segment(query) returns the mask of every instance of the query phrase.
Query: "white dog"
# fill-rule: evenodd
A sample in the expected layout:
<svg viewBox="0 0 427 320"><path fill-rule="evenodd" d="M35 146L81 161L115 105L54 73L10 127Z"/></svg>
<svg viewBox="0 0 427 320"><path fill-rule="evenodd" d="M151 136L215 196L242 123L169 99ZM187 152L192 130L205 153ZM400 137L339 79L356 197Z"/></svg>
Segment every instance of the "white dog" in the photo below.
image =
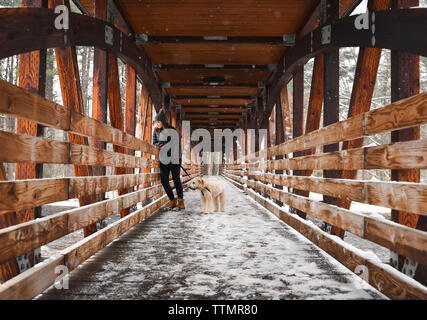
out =
<svg viewBox="0 0 427 320"><path fill-rule="evenodd" d="M189 187L194 190L198 189L201 191L202 209L202 213L206 214L211 212L211 204L213 200L215 210L213 211L217 212L219 211L224 212L225 202L225 186L223 182L219 181L212 181L206 180L200 177L194 178Z"/></svg>

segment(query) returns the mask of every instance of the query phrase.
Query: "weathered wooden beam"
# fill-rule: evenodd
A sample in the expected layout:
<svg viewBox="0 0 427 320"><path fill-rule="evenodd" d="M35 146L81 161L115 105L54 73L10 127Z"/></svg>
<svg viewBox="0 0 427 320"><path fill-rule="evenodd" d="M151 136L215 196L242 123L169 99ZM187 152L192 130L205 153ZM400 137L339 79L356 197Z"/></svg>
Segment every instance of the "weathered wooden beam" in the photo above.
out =
<svg viewBox="0 0 427 320"><path fill-rule="evenodd" d="M65 47L55 48L55 53L62 97L64 106L72 110L82 113L84 113L83 101L80 78L75 47L69 46ZM87 176L92 175L92 168L86 165L73 165L75 176ZM72 143L88 145L88 140L84 137L70 133L68 133L68 140ZM80 197L79 201L80 207L94 202L95 200L94 196L90 195L88 196ZM59 5L69 5L68 0L49 0L49 7L53 8ZM85 228L84 231L85 237L97 231L95 223Z"/></svg>
<svg viewBox="0 0 427 320"><path fill-rule="evenodd" d="M386 265L373 260L364 258L355 250L343 245L343 243L330 235L310 225L300 218L285 211L268 201L252 190L238 183L227 177L229 181L244 191L291 227L295 229L311 241L336 259L354 273L357 266L362 265L368 267L369 283L392 299L426 299L427 293L426 287L413 282L407 277L398 275L394 272Z"/></svg>
<svg viewBox="0 0 427 320"><path fill-rule="evenodd" d="M204 105L221 106L245 106L254 102L254 99L244 99L231 97L229 98L188 98L180 99L174 98L172 99L175 104L179 104L183 106L200 106Z"/></svg>
<svg viewBox="0 0 427 320"><path fill-rule="evenodd" d="M247 185L260 193L282 201L291 206L303 210L307 210L307 213L315 217L332 224L337 225L359 237L367 239L388 248L395 248L401 253L405 252L417 261L423 262L427 261L426 249L427 239L427 233L399 225L399 224L382 219L378 219L361 213L357 213L322 202L291 194L291 193L276 189L261 182L248 180Z"/></svg>
<svg viewBox="0 0 427 320"><path fill-rule="evenodd" d="M4 284L0 289L0 300L25 299L31 299L46 289L56 281L58 276L55 272L56 267L60 265L67 265L69 271L73 271L77 266L135 225L150 216L167 203L167 197L163 196L158 200L129 215L110 225L96 234L81 241L63 251L57 256L51 258L38 268L33 268ZM76 208L72 217L77 220L69 219L70 223L66 223L65 219L59 221L60 223L56 223L50 224L60 232L61 228L79 228L88 222L86 218L87 212L81 211L89 208ZM113 213L111 209L119 205L118 198L107 201L116 202L109 208L108 206L101 208L99 203L93 204L93 206L98 206L99 212L92 212L92 219L96 221L102 218L102 214L108 212ZM135 192L134 195L124 195L123 198L135 197L136 193L139 199L143 196L150 196L150 190L152 196L154 189L162 188L159 185L148 190L147 189ZM184 184L200 174L197 169L191 176L182 178ZM43 226L44 221L36 221L42 226L38 230L45 228L49 228L49 224ZM55 219L56 217L51 216L44 220ZM46 234L53 234L49 232Z"/></svg>
<svg viewBox="0 0 427 320"><path fill-rule="evenodd" d="M385 107L370 111L320 129L298 138L287 141L285 143L272 147L267 151L272 155L282 155L304 150L323 145L344 141L357 139L362 137L390 131L400 129L416 126L427 122L427 93L421 93L421 94L395 102ZM245 157L246 161L257 157L256 152ZM382 148L387 146L381 146L375 148ZM418 151L414 150L414 154Z"/></svg>
<svg viewBox="0 0 427 320"><path fill-rule="evenodd" d="M199 112L203 113L214 112L225 113L223 114L232 113L244 113L248 111L248 109L243 107L239 108L233 107L202 107L204 106L196 107L183 107L185 106L181 107L181 110L185 112Z"/></svg>
<svg viewBox="0 0 427 320"><path fill-rule="evenodd" d="M207 114L189 113L185 113L184 117L182 118L185 120L204 119L211 119L209 118L216 119L239 119L243 118L243 115L241 114L211 114L213 115Z"/></svg>
<svg viewBox="0 0 427 320"><path fill-rule="evenodd" d="M97 120L102 122L107 123L107 103L108 81L108 54L105 50L94 47L93 72L93 83L92 106L92 117ZM103 20L107 22L108 0L94 0L94 17ZM99 149L105 149L106 143L93 138L91 145ZM106 167L93 167L93 174L98 176L106 174ZM101 200L105 195L101 195L96 199Z"/></svg>
<svg viewBox="0 0 427 320"><path fill-rule="evenodd" d="M0 299L10 300L15 299L31 299L46 289L56 281L58 275L54 272L58 265L67 265L68 271L72 271L81 263L136 224L152 214L166 203L166 197L164 196L158 200L124 218L121 219L105 228L92 237L89 237L68 248L59 255L52 258L45 262L41 268L29 270L18 279L18 277L6 283L0 290Z"/></svg>
<svg viewBox="0 0 427 320"><path fill-rule="evenodd" d="M377 48L360 48L356 68L356 69L348 113L348 119L361 113L368 112L370 108L374 91L379 64L381 56L381 49ZM368 11L387 10L390 6L390 0L383 0L381 1L368 1ZM344 150L355 148L363 147L364 138L354 139L356 140L344 141L342 148ZM345 179L355 179L357 176L357 171L338 171L338 176ZM336 205L348 209L350 208L352 202L342 199L337 199ZM335 231L342 234L342 231L337 230Z"/></svg>
<svg viewBox="0 0 427 320"><path fill-rule="evenodd" d="M19 59L19 86L25 89L43 96L45 95L46 61L46 50L39 50L26 53L20 54ZM15 224L17 224L32 220L41 216L41 208L39 207L7 213L0 218L0 229ZM16 260L12 258L0 265L0 284L19 274L19 269L23 270L37 263L37 258L31 250L27 254L30 265L19 268ZM43 164L17 163L15 167L15 179L29 179L41 178L43 174ZM33 122L21 119L17 119L17 133L34 136L43 136L43 127ZM42 8L43 4L41 0L24 0L20 3L22 7L31 7ZM1 170L0 180L6 180L3 164L0 164Z"/></svg>
<svg viewBox="0 0 427 320"><path fill-rule="evenodd" d="M329 51L324 54L324 90L323 125L325 127L331 124L339 121L339 48ZM327 0L323 19L322 23L329 23L338 19L339 17L339 0ZM322 175L326 178L338 178L338 170L324 170ZM339 150L339 143L327 145L323 146L323 152L333 152ZM344 236L344 232L340 229L332 225L331 234L340 236L342 239ZM333 204L336 200L335 198L323 195L323 201L329 204Z"/></svg>
<svg viewBox="0 0 427 320"><path fill-rule="evenodd" d="M139 174L114 175L106 176L77 177L63 178L33 179L8 181L0 181L0 190L5 196L0 199L0 215L13 211L30 208L35 205L43 205L55 202L76 198L83 195L98 194L105 192L136 186L147 182L151 182L160 178L155 174L144 174Z"/></svg>
<svg viewBox="0 0 427 320"><path fill-rule="evenodd" d="M146 102L145 105L145 109L144 113L145 117L144 123L145 121L145 127L143 128L144 132L143 136L143 140L147 142L148 143L152 143L152 139L153 121L154 120L153 115L153 107L151 101L151 97L147 95L145 98ZM149 173L152 171L151 168L146 168L142 170L145 173ZM146 158L150 158L152 157L148 154L147 154L142 155ZM146 187L149 185L147 184L142 187Z"/></svg>
<svg viewBox="0 0 427 320"><path fill-rule="evenodd" d="M209 37L197 36L155 36L143 34L137 34L136 36L138 45L144 45L149 43L154 44L231 44L229 45L238 44L263 44L278 45L289 46L293 45L292 37L290 37L294 35L289 35L290 40L285 40L283 36L225 36L213 39Z"/></svg>
<svg viewBox="0 0 427 320"><path fill-rule="evenodd" d="M291 107L289 101L288 89L287 85L285 85L282 90L280 96L280 103L281 107L282 119L284 134L284 141L283 143L288 140L291 139L292 125L293 122L292 115ZM286 155L284 155L284 159L285 158L289 157ZM289 175L289 171L285 171L287 172L285 173Z"/></svg>
<svg viewBox="0 0 427 320"><path fill-rule="evenodd" d="M0 47L0 58L29 51L51 48L60 48L70 46L92 46L103 49L114 54L135 69L137 73L144 81L146 86L157 105L160 105L160 88L153 70L151 62L143 49L136 46L134 39L126 33L121 32L110 23L84 15L73 13L69 13L69 29L65 31L53 28L55 20L57 17L53 10L45 9L41 9L35 10L31 8L19 9L0 9L0 34L0 39L4 36L8 39L12 39L5 46ZM106 31L112 36L106 38ZM32 32L26 32L29 28Z"/></svg>
<svg viewBox="0 0 427 320"><path fill-rule="evenodd" d="M278 64L278 68L276 72L270 79L268 83L268 89L267 110L271 109L277 99L284 84L290 80L295 69L299 66L306 63L310 58L324 52L335 50L340 47L371 47L382 48L427 56L427 47L418 45L414 39L421 39L423 36L420 31L420 25L427 25L426 8L410 9L375 11L375 43L372 42L372 32L355 29L355 20L359 16L350 16L334 21L330 25L330 41L325 38L322 44L322 31L328 32L323 27L319 27L296 42L295 46L286 50L283 57ZM373 27L371 21L369 27ZM407 36L411 33L411 37Z"/></svg>
<svg viewBox="0 0 427 320"><path fill-rule="evenodd" d="M254 178L265 183L293 188L297 188L302 190L335 196L342 199L391 208L399 210L406 210L412 212L418 212L423 215L427 215L424 210L427 200L427 185L423 184L404 182L391 182L365 181L341 179L329 179L313 177L300 177L266 173L246 173L245 175L250 179ZM229 170L232 171L242 171L236 170Z"/></svg>
<svg viewBox="0 0 427 320"><path fill-rule="evenodd" d="M126 95L125 128L125 132L130 135L135 136L136 132L136 75L135 71L131 66L127 66L126 72Z"/></svg>
<svg viewBox="0 0 427 320"><path fill-rule="evenodd" d="M213 120L205 119L196 119L190 121L190 125L195 124L203 124L216 123L221 124L219 123L228 124L237 124L238 122L237 120L217 119Z"/></svg>
<svg viewBox="0 0 427 320"><path fill-rule="evenodd" d="M406 52L400 52L392 51L391 56L391 100L396 101L420 93L420 84L419 79L420 75L419 56L414 55ZM392 220L401 224L426 231L427 229L427 221L425 217L405 212L392 210ZM420 127L414 127L391 132L391 139L392 143L397 142L415 140L420 139ZM412 170L392 170L390 178L394 181L401 181L420 182L420 170L414 169ZM414 273L409 275L426 286L427 284L427 265L423 264L419 264L415 269ZM406 8L419 5L419 0L392 0L392 8L397 9ZM395 266L400 270L409 273L408 268L404 266L409 261L403 256L399 256L395 261Z"/></svg>
<svg viewBox="0 0 427 320"><path fill-rule="evenodd" d="M136 75L135 71L132 67L128 65L126 71L126 94L125 117L125 129L126 133L135 137L136 131ZM130 208L127 208L121 211L121 216L124 217L130 213ZM127 149L129 155L135 155L135 151L131 149ZM127 174L134 173L134 169L125 169ZM122 189L122 191L118 194L124 194L126 189ZM128 193L132 191L132 188L127 188Z"/></svg>
<svg viewBox="0 0 427 320"><path fill-rule="evenodd" d="M292 138L294 139L298 137L303 135L304 127L304 67L302 66L296 70L293 77L293 99L292 122ZM294 208L290 208L301 217L305 219L306 217L306 213L301 211ZM301 170L294 170L293 175L297 176L301 174ZM302 152L295 152L293 157L297 157L302 156ZM301 191L294 188L293 192L297 194Z"/></svg>
<svg viewBox="0 0 427 320"><path fill-rule="evenodd" d="M318 129L320 125L320 123L322 112L322 107L324 92L324 56L325 55L321 54L315 58L313 68L312 78L309 101L308 109L306 118L305 131L305 135ZM305 156L307 155L314 154L316 148L310 148L312 149L305 150L301 153L297 153ZM312 174L312 170L303 170L299 172L301 176L309 176ZM296 190L296 194L307 197L309 196L309 192L300 190Z"/></svg>
<svg viewBox="0 0 427 320"><path fill-rule="evenodd" d="M108 81L108 101L110 120L111 126L121 131L124 131L124 119L122 110L120 88L119 72L118 67L118 63L117 59L113 54L109 54L108 57L109 66ZM127 153L125 148L117 145L113 145L114 152L123 153ZM125 168L116 166L115 171L116 175L124 174L128 173ZM130 212L125 209L120 211L122 217L126 216ZM129 191L125 189L119 189L119 195L123 195Z"/></svg>

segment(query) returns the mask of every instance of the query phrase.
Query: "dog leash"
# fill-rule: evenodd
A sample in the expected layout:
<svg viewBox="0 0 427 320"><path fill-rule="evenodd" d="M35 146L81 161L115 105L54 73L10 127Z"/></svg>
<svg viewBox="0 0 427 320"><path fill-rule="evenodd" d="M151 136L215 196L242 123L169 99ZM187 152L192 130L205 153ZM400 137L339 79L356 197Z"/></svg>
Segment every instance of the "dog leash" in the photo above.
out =
<svg viewBox="0 0 427 320"><path fill-rule="evenodd" d="M190 176L185 168L181 165L179 166L183 169L187 176Z"/></svg>

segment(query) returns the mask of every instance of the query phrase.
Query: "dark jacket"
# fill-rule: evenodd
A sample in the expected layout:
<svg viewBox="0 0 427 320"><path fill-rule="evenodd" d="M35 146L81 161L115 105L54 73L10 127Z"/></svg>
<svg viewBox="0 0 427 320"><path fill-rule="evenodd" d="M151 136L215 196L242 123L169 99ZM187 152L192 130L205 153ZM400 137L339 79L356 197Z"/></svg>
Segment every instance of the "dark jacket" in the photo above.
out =
<svg viewBox="0 0 427 320"><path fill-rule="evenodd" d="M153 132L153 145L154 145L161 148L161 146L165 145L167 143L171 140L171 137L169 135L166 140L163 140L163 137L161 137L161 132L165 129L156 130L156 128ZM178 147L179 158L179 162L181 165L182 161L181 144L181 139L179 139L179 144L175 147ZM170 158L171 154L171 150L168 151L168 155ZM171 129L177 131L177 130L173 127L169 127L168 129ZM179 137L179 133L177 132L178 134Z"/></svg>

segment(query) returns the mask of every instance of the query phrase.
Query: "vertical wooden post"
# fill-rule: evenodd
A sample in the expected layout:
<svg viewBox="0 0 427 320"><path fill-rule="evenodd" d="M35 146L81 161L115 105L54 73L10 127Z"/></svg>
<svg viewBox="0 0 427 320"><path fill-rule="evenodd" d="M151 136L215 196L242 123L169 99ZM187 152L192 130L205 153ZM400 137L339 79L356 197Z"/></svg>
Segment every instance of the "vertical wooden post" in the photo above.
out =
<svg viewBox="0 0 427 320"><path fill-rule="evenodd" d="M324 102L323 125L324 127L339 121L339 49L336 49L325 53L324 60ZM326 8L326 21L333 21L339 18L339 0L328 0ZM338 143L323 146L323 153L339 151L339 143ZM338 178L338 170L323 170L323 174L324 178ZM324 194L323 199L325 203L334 204L336 200L334 197L326 196ZM345 235L338 229L332 226L331 233L342 237Z"/></svg>
<svg viewBox="0 0 427 320"><path fill-rule="evenodd" d="M63 48L55 48L55 52L63 102L64 106L72 109L77 112L84 113L82 93L76 53L75 47L65 47ZM92 167L85 165L74 165L74 176L92 176ZM70 133L69 132L68 137L70 143L81 144L88 145L88 138ZM95 202L95 195L87 195L79 198L79 204L82 206ZM69 7L69 0L49 0L49 7L53 8L59 5L66 5ZM85 237L97 231L96 222L84 228L84 233Z"/></svg>
<svg viewBox="0 0 427 320"><path fill-rule="evenodd" d="M313 69L311 86L309 102L307 115L305 129L305 135L313 131L318 129L320 125L321 116L322 112L322 106L324 91L324 58L323 54L319 54L321 55L316 56L314 62ZM303 156L314 154L316 148L311 149L305 150L300 154ZM302 170L299 172L301 176L310 176L314 170ZM301 190L296 190L296 194L306 197L309 197L309 192Z"/></svg>
<svg viewBox="0 0 427 320"><path fill-rule="evenodd" d="M111 126L120 130L124 131L123 113L122 108L121 101L120 86L119 77L118 62L116 56L112 54L108 54L109 69L108 78L108 101L110 120ZM127 173L127 169L122 167L116 167L115 170L116 174L118 175ZM113 145L114 152L127 153L124 147ZM119 189L117 194L122 195L128 193L128 188L124 189ZM120 211L121 217L126 216L129 212L129 208ZM135 82L132 83L135 85Z"/></svg>
<svg viewBox="0 0 427 320"><path fill-rule="evenodd" d="M131 66L127 65L126 74L126 94L125 117L125 131L127 134L135 136L136 132L136 114L135 110L136 106L136 75L135 71ZM121 216L124 217L130 213L130 208L127 208L121 211ZM119 190L119 194L124 194L133 190L133 187L125 189ZM131 149L127 149L127 153L131 155L135 155L135 151ZM125 169L126 173L133 173L136 171L133 169Z"/></svg>
<svg viewBox="0 0 427 320"><path fill-rule="evenodd" d="M376 79L382 50L378 48L360 48L356 68L348 114L348 118L352 117L370 110L373 95L375 87ZM385 10L390 8L390 0L370 0L368 3L368 11L381 10ZM364 142L364 138L361 138L343 142L342 150L345 150L362 147ZM346 170L338 172L339 177L343 179L356 179L357 175L357 170ZM344 208L349 209L352 202L345 199L336 199L336 205ZM343 238L344 234L344 230L334 227L334 232Z"/></svg>
<svg viewBox="0 0 427 320"><path fill-rule="evenodd" d="M255 132L255 137L254 141L255 145L255 152L259 152L259 148L260 138L259 133L260 133L259 129L261 128L260 125L260 117L262 120L262 116L261 116L263 108L262 98L258 98L257 101L254 118L255 122L255 128L254 126Z"/></svg>
<svg viewBox="0 0 427 320"><path fill-rule="evenodd" d="M40 50L22 54L19 57L19 86L39 95L45 96L46 64L46 50ZM0 229L13 225L29 221L41 217L41 207L16 211L0 215ZM43 174L43 164L35 164L17 163L15 167L15 179L28 179L41 178ZM20 134L35 136L43 136L43 127L33 122L24 120L17 118L17 133ZM0 283L3 283L19 274L19 267L16 259L12 259L0 265ZM37 263L38 256L31 252L27 252L26 255L30 264L25 263L21 268L23 270ZM21 7L42 7L42 0L22 0ZM6 174L3 164L0 164L0 180L6 180Z"/></svg>
<svg viewBox="0 0 427 320"><path fill-rule="evenodd" d="M281 100L276 103L276 105L274 109L275 115L275 119L274 123L275 127L274 129L275 131L275 135L274 144L277 145L282 144L285 140L285 130L283 124L284 124L283 117L283 109L282 102ZM283 170L275 170L274 173L279 175L283 174ZM283 155L276 155L275 160L283 159ZM283 202L279 201L280 200L275 200L275 201L279 206L283 206ZM283 189L283 186L279 185L274 185L274 187L279 189ZM286 84L282 90L286 90L286 95L287 93L287 88Z"/></svg>
<svg viewBox="0 0 427 320"><path fill-rule="evenodd" d="M98 48L94 48L93 78L92 112L92 116L93 118L102 122L107 123L107 102L108 80L107 78L108 74L108 55L106 51ZM107 20L108 0L95 0L94 3L95 6L94 11L94 17L105 21ZM93 175L106 175L106 168L101 166L93 167ZM92 139L92 146L99 149L105 149L105 143L96 139ZM102 194L96 199L100 200L105 197Z"/></svg>
<svg viewBox="0 0 427 320"><path fill-rule="evenodd" d="M304 67L302 66L297 69L294 74L293 79L293 99L292 122L292 138L300 137L303 133L303 118L304 96ZM302 218L306 219L306 213L291 207L291 211L295 212ZM298 176L301 174L301 170L294 170L292 175ZM298 157L302 155L302 152L295 152L293 156ZM301 191L294 188L293 193L297 193Z"/></svg>
<svg viewBox="0 0 427 320"><path fill-rule="evenodd" d="M149 142L147 143L152 143L152 133L153 127L152 129L153 118L152 113L153 109L151 101L151 99L148 95L148 92L146 98L147 102L146 105L146 109L145 116L146 114L145 124L144 141ZM151 172L151 168L144 168L143 171L145 173L149 173ZM145 152L144 157L150 159L151 155ZM156 168L155 172L159 172L159 169ZM150 184L144 184L144 187L146 187Z"/></svg>
<svg viewBox="0 0 427 320"><path fill-rule="evenodd" d="M140 97L138 108L137 131L136 136L140 139L145 141L151 143L151 111L148 93L146 88L142 85ZM143 168L142 171L144 173L150 173L152 169L148 168ZM145 153L141 155L145 158L150 158L150 154ZM150 185L146 183L141 187L145 188Z"/></svg>
<svg viewBox="0 0 427 320"><path fill-rule="evenodd" d="M419 79L420 75L419 60L419 56L403 52L396 52L392 51L391 56L391 98L392 102L420 93L420 86ZM425 216L421 216L411 213L392 210L392 220L399 223L407 226L425 231L427 230L427 220ZM409 128L391 132L391 143L420 139L420 126ZM393 181L397 181L420 182L420 170L416 169L402 169L398 170L392 170L391 177ZM427 286L427 266L419 264L416 269L415 274L408 274L417 280ZM392 0L392 9L405 8L419 5L419 0ZM408 259L399 255L396 264L397 268L407 273L404 266Z"/></svg>
<svg viewBox="0 0 427 320"><path fill-rule="evenodd" d="M136 106L136 72L131 66L127 65L126 84L126 97L125 120L125 129L126 133L135 136L136 124L136 111L135 113ZM129 153L134 155L134 152Z"/></svg>
<svg viewBox="0 0 427 320"><path fill-rule="evenodd" d="M284 141L288 140L290 137L292 130L292 116L291 107L289 101L289 97L287 84L285 84L280 94L280 100L282 119L282 123L283 123L282 127L284 131L283 133L284 135ZM289 170L286 170L286 174L289 175ZM288 156L284 154L284 158L288 158Z"/></svg>

